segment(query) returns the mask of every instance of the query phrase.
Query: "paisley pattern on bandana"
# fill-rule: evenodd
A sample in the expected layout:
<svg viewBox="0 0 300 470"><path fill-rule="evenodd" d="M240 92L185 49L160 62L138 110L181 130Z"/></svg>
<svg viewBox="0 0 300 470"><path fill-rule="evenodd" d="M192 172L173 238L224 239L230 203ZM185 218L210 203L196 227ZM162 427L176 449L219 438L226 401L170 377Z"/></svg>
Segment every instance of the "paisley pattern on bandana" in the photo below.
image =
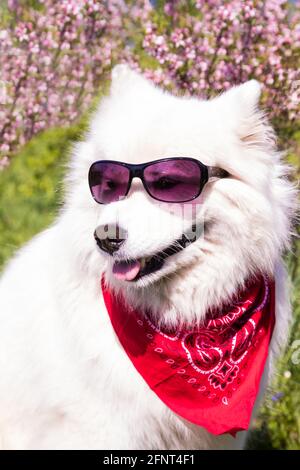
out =
<svg viewBox="0 0 300 470"><path fill-rule="evenodd" d="M170 334L157 328L146 315L127 306L124 300L114 296L105 285L104 278L102 282L102 291L113 328L130 360L149 386L167 406L180 416L193 423L203 427L213 434L234 433L248 428L255 399L258 392L260 380L262 375L275 322L275 283L266 277L259 276L248 281L245 289L237 294L230 304L213 312L200 328L186 327Z"/></svg>

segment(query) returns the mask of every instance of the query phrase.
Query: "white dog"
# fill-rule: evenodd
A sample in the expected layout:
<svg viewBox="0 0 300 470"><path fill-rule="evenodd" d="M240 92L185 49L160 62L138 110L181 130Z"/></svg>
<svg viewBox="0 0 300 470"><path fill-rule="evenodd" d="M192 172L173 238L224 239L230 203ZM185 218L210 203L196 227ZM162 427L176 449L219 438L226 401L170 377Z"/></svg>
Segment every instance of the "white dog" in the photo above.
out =
<svg viewBox="0 0 300 470"><path fill-rule="evenodd" d="M193 449L238 448L244 445L246 432L239 432L235 438L229 434L216 435L174 412L154 393L132 364L119 341L113 328L101 292L101 280L103 273L110 289L121 294L127 305L150 313L154 327L176 328L177 324L202 323L209 311L230 299L252 274L261 273L276 278L276 322L255 408L270 378L277 357L287 338L291 313L287 291L286 273L281 256L289 241L296 194L285 176L287 170L275 148L273 132L257 107L260 94L260 84L252 80L209 101L171 95L162 91L126 66L122 65L114 68L110 95L103 99L84 141L75 144L66 184L66 200L55 223L20 250L5 269L0 285L0 440L3 449ZM209 179L196 201L193 225L203 223L204 232L199 233L195 242L168 255L153 267L153 255L163 253L191 227L191 217L177 213L180 204L161 203L149 195L138 178L134 179L126 197L108 204L98 204L91 196L88 184L89 167L97 160L112 160L139 164L164 158L188 156L210 166L227 170L229 177ZM122 247L100 246L97 229L117 226L125 232ZM95 230L99 248L94 239Z"/></svg>

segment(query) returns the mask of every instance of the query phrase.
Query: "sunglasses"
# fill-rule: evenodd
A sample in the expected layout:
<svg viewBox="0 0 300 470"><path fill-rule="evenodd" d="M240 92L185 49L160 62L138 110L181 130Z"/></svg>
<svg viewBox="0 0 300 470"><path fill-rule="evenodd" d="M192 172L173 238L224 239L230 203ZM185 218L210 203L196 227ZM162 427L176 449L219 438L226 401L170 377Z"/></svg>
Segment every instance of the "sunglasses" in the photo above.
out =
<svg viewBox="0 0 300 470"><path fill-rule="evenodd" d="M223 178L229 175L228 171L215 167L207 166L195 159L186 157L175 157L171 158L166 158L142 164L129 164L121 162L108 160L102 160L94 162L90 168L88 177L90 190L93 197L97 203L106 204L125 198L130 189L133 178L140 178L147 193L153 198L161 202L178 203L188 202L198 197L209 179L214 177L219 178Z"/></svg>

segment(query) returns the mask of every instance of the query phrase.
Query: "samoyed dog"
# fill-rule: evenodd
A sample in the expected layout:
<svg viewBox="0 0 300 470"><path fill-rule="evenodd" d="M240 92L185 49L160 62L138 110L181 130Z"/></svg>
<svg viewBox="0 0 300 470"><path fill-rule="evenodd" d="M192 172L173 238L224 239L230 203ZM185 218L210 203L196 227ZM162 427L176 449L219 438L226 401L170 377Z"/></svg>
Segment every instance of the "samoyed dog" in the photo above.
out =
<svg viewBox="0 0 300 470"><path fill-rule="evenodd" d="M261 273L275 280L275 323L252 417L272 375L276 359L286 341L291 314L286 273L281 254L289 245L295 198L294 189L286 177L287 170L275 145L274 134L258 106L261 86L253 79L208 101L166 93L123 64L113 68L110 94L102 100L83 141L75 144L66 181L65 202L55 223L24 246L7 265L0 281L0 441L3 449L201 449L242 448L245 442L246 432L214 433L175 412L155 393L130 360L113 327L101 290L101 279L105 279L105 286L132 309L150 313L153 328L176 329L177 325L205 322L209 311L227 302L252 274ZM159 168L146 172L148 162L168 162L171 157L184 168L190 163L202 173L198 181L191 175L186 183L181 181L181 192L172 186L172 166L168 166L160 186L149 181ZM110 176L101 189L93 163L105 160L109 165ZM239 412L233 413L238 420Z"/></svg>

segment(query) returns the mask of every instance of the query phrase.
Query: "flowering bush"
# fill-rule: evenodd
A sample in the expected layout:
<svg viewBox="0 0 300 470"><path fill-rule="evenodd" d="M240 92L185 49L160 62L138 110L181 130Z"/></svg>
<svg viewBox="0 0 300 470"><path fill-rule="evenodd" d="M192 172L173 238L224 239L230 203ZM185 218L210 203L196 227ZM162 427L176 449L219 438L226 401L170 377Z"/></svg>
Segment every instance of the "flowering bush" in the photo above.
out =
<svg viewBox="0 0 300 470"><path fill-rule="evenodd" d="M147 71L147 75L159 83L206 97L252 78L256 78L266 86L265 104L269 107L272 117L284 113L287 119L296 119L300 117L299 107L300 97L300 42L299 1L295 5L292 13L290 2L283 0L204 0L188 1L174 0L163 3L163 20L161 15L153 15L146 24L143 44L144 50L160 64L156 71Z"/></svg>
<svg viewBox="0 0 300 470"><path fill-rule="evenodd" d="M2 154L2 166L8 162L7 155L26 142L41 129L73 122L90 105L98 87L114 61L122 58L126 60L128 32L123 23L128 8L123 0L111 0L107 2L92 0L40 0L35 2L8 0L9 20L0 32L0 160ZM29 8L28 3L34 3L36 8Z"/></svg>
<svg viewBox="0 0 300 470"><path fill-rule="evenodd" d="M183 90L187 93L208 97L250 78L258 78L265 86L264 102L273 117L281 117L281 122L299 119L300 81L300 43L299 0L292 4L286 0L180 0L151 2L147 0L111 0L107 2L92 0L7 0L8 16L0 31L0 167L8 164L8 156L43 128L71 123L90 106L99 86L105 79L113 63L125 61L157 83L174 90Z"/></svg>

